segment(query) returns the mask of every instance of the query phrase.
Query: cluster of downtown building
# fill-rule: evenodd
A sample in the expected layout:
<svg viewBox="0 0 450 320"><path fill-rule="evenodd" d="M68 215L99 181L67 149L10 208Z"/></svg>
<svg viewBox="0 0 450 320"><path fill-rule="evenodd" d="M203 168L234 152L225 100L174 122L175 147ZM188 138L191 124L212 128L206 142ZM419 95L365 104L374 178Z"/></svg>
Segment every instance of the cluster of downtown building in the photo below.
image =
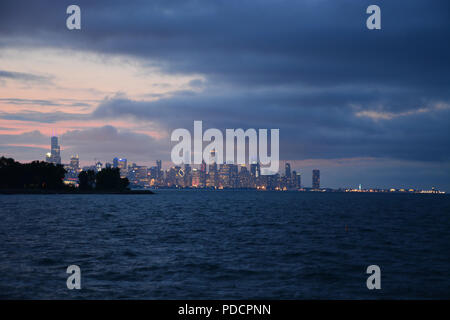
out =
<svg viewBox="0 0 450 320"><path fill-rule="evenodd" d="M340 189L320 188L320 169L312 170L312 183L310 188L303 186L301 173L291 169L290 163L285 163L283 176L278 173L271 175L261 175L261 168L258 161L249 165L223 164L218 164L214 161L215 155L214 149L211 153L212 162L208 165L203 161L199 168L195 168L188 164L181 166L173 166L167 170L163 170L161 160L156 160L156 166L140 166L135 163L129 164L126 158L115 157L112 161L104 164L98 161L91 166L80 167L79 155L72 156L69 164L63 165L67 172L64 182L67 184L78 185L78 173L90 170L97 172L105 168L120 168L121 178L128 178L131 188L198 188L221 189L243 189L276 190L318 191L327 192L396 192L419 193L445 193L434 188L430 190L402 189L391 188L387 189L363 189L360 184L358 188L346 188ZM60 148L57 137L51 137L51 150L46 156L46 161L55 164L61 164Z"/></svg>
<svg viewBox="0 0 450 320"><path fill-rule="evenodd" d="M126 158L115 157L112 161L104 164L98 161L91 166L80 167L80 160L78 155L72 156L69 164L63 165L67 172L65 179L65 184L78 184L78 174L82 171L90 170L97 172L105 168L120 168L121 178L128 178L131 188L200 188L223 189L234 189L238 188L245 189L278 190L297 190L302 189L301 173L291 170L290 164L286 162L284 175L277 174L271 175L261 175L261 168L258 161L249 165L223 164L218 164L214 161L215 155L214 149L211 153L213 161L208 166L204 161L197 169L188 164L180 166L173 166L167 170L163 170L161 160L156 160L156 166L140 166L135 163L129 164ZM46 156L46 161L55 164L61 164L60 148L57 137L51 137L51 150ZM313 170L312 189L320 190L320 170Z"/></svg>
<svg viewBox="0 0 450 320"><path fill-rule="evenodd" d="M129 164L126 158L114 158L112 162L104 165L100 162L97 162L93 165L80 168L79 163L79 157L76 155L71 158L70 164L64 166L67 172L65 182L68 184L76 184L79 172L90 170L97 172L105 168L120 168L120 173L122 178L128 178L131 188L182 188L241 189L282 190L301 189L301 174L295 171L291 171L289 163L286 163L285 174L282 176L278 174L270 175L261 175L260 164L254 163L247 166L243 165L227 164L218 165L214 162L209 165L203 162L199 168L195 168L188 164L180 166L173 166L166 170L162 169L161 160L156 160L156 165L150 167L144 166L140 166L135 163ZM320 189L320 174L319 170L315 170L314 179L314 189Z"/></svg>

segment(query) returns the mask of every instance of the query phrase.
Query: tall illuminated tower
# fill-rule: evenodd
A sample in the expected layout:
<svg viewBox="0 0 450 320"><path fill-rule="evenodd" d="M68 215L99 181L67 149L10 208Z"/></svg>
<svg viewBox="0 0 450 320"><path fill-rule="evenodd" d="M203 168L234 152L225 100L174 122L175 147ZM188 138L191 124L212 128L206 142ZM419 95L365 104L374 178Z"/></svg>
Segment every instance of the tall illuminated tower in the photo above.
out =
<svg viewBox="0 0 450 320"><path fill-rule="evenodd" d="M208 187L218 187L218 179L219 181L216 159L215 149L212 149L210 153L210 160L208 176L206 183Z"/></svg>
<svg viewBox="0 0 450 320"><path fill-rule="evenodd" d="M56 136L52 136L51 139L51 146L50 153L47 153L46 156L46 161L55 164L61 164L60 147L58 143L58 137Z"/></svg>
<svg viewBox="0 0 450 320"><path fill-rule="evenodd" d="M77 155L73 155L70 160L70 166L73 171L78 171L79 169L79 156Z"/></svg>
<svg viewBox="0 0 450 320"><path fill-rule="evenodd" d="M216 154L215 148L210 151L210 159L209 172L217 172Z"/></svg>
<svg viewBox="0 0 450 320"><path fill-rule="evenodd" d="M312 188L315 189L319 189L320 187L320 170L316 169L312 171L313 175L312 176Z"/></svg>
<svg viewBox="0 0 450 320"><path fill-rule="evenodd" d="M290 163L286 163L285 166L285 175L287 179L290 179L291 177L291 168Z"/></svg>

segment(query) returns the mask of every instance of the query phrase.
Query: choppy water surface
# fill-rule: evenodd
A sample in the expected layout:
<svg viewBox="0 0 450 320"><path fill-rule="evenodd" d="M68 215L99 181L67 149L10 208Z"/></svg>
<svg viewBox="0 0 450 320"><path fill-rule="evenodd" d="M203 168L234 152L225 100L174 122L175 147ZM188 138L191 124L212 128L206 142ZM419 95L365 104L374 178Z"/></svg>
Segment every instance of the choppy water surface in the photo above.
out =
<svg viewBox="0 0 450 320"><path fill-rule="evenodd" d="M0 195L0 298L52 299L91 298L185 299L266 298L273 299L450 298L450 197L445 195L349 194L237 191L159 191L153 195ZM73 264L81 266L82 290L68 290L66 286L66 267ZM366 267L373 264L381 267L381 291L369 291L366 286Z"/></svg>

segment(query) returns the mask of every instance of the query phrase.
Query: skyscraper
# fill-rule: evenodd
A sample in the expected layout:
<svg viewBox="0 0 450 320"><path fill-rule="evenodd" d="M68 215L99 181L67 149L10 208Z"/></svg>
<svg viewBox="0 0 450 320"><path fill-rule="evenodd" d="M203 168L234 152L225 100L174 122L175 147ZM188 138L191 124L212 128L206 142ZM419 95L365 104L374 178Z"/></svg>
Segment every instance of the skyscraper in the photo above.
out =
<svg viewBox="0 0 450 320"><path fill-rule="evenodd" d="M148 168L145 166L138 166L135 164L133 164L128 172L128 176L127 177L132 185L138 186L145 187L149 185Z"/></svg>
<svg viewBox="0 0 450 320"><path fill-rule="evenodd" d="M185 187L185 170L179 166L175 166L176 174L175 178L176 184L175 182L176 186L181 187Z"/></svg>
<svg viewBox="0 0 450 320"><path fill-rule="evenodd" d="M206 186L209 187L217 187L218 185L218 181L219 179L217 170L210 170L208 173L206 181Z"/></svg>
<svg viewBox="0 0 450 320"><path fill-rule="evenodd" d="M255 162L251 164L250 168L250 172L253 177L257 177L256 178L260 176L260 164L257 162Z"/></svg>
<svg viewBox="0 0 450 320"><path fill-rule="evenodd" d="M290 163L286 163L285 166L285 175L287 179L290 179L291 177L291 168Z"/></svg>
<svg viewBox="0 0 450 320"><path fill-rule="evenodd" d="M102 169L103 168L103 164L100 162L96 162L95 166L96 170L96 172L100 172Z"/></svg>
<svg viewBox="0 0 450 320"><path fill-rule="evenodd" d="M79 167L79 159L78 155L73 155L70 160L70 165L71 169L75 170L73 171L78 171Z"/></svg>
<svg viewBox="0 0 450 320"><path fill-rule="evenodd" d="M52 136L51 139L51 148L50 153L47 153L46 156L46 161L55 164L61 164L60 147L58 143L58 137L54 136Z"/></svg>
<svg viewBox="0 0 450 320"><path fill-rule="evenodd" d="M213 149L210 151L209 168L209 172L217 172L216 154L215 149Z"/></svg>
<svg viewBox="0 0 450 320"><path fill-rule="evenodd" d="M239 171L239 167L235 164L231 164L230 173L230 179L231 187L234 188L238 187L239 183L239 175L238 177Z"/></svg>
<svg viewBox="0 0 450 320"><path fill-rule="evenodd" d="M125 178L126 177L128 172L127 167L127 159L125 158L117 158L117 157L113 159L113 168L119 168L120 170L120 174L121 178Z"/></svg>
<svg viewBox="0 0 450 320"><path fill-rule="evenodd" d="M65 179L65 183L69 182L67 181L73 181L68 183L74 183L78 179L78 175L80 171L79 160L79 159L78 155L73 155L71 156L69 165L65 166L66 172Z"/></svg>
<svg viewBox="0 0 450 320"><path fill-rule="evenodd" d="M242 165L238 174L238 186L241 188L251 188L252 186L250 173L245 165Z"/></svg>
<svg viewBox="0 0 450 320"><path fill-rule="evenodd" d="M202 160L202 163L200 169L200 187L204 187L206 186L207 170L206 171L207 166L204 160Z"/></svg>
<svg viewBox="0 0 450 320"><path fill-rule="evenodd" d="M237 165L233 164L224 164L220 167L219 174L219 185L224 188L232 188L236 187L237 183L238 173L238 169Z"/></svg>
<svg viewBox="0 0 450 320"><path fill-rule="evenodd" d="M192 187L198 188L202 186L201 179L201 171L194 168L192 171Z"/></svg>
<svg viewBox="0 0 450 320"><path fill-rule="evenodd" d="M294 177L295 181L294 182L294 187L297 188L301 188L301 173L299 172L295 172Z"/></svg>
<svg viewBox="0 0 450 320"><path fill-rule="evenodd" d="M312 171L312 188L315 189L319 189L320 187L320 170L316 169Z"/></svg>
<svg viewBox="0 0 450 320"><path fill-rule="evenodd" d="M163 174L164 176L162 169L162 161L160 160L156 160L156 167L153 168L155 168L152 175L155 180L157 184L158 185L160 185L162 183L163 179Z"/></svg>
<svg viewBox="0 0 450 320"><path fill-rule="evenodd" d="M192 184L192 169L190 165L186 163L184 165L184 174L185 172L184 179L184 185L185 187L193 185Z"/></svg>
<svg viewBox="0 0 450 320"><path fill-rule="evenodd" d="M156 160L156 165L158 174L158 178L161 174L162 162L161 160L160 160Z"/></svg>
<svg viewBox="0 0 450 320"><path fill-rule="evenodd" d="M200 171L206 173L206 168L207 168L206 164L204 160L202 160L201 167L200 166Z"/></svg>
<svg viewBox="0 0 450 320"><path fill-rule="evenodd" d="M177 182L177 177L180 167L172 167L168 170L166 180L168 188L169 187L175 186Z"/></svg>
<svg viewBox="0 0 450 320"><path fill-rule="evenodd" d="M210 150L210 156L209 163L210 161L208 175L206 183L207 187L218 187L219 181L218 169L217 167L215 149Z"/></svg>

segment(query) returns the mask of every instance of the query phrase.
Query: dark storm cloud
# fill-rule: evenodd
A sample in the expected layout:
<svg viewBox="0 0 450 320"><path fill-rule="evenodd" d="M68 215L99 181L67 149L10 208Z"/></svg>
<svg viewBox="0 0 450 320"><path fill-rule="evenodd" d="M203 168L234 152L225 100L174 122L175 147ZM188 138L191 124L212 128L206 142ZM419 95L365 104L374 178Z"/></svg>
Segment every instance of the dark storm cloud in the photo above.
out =
<svg viewBox="0 0 450 320"><path fill-rule="evenodd" d="M94 111L93 118L113 118L132 117L140 121L146 120L164 124L169 131L179 127L192 129L194 120L203 120L204 130L211 127L223 129L228 128L280 128L280 151L282 159L333 158L364 157L397 158L405 160L440 161L450 161L450 155L447 148L441 148L450 144L450 136L448 132L448 120L450 116L450 105L439 107L433 105L421 112L395 116L387 120L376 120L358 115L354 108L348 105L344 98L341 105L326 104L310 107L304 103L308 98L304 99L303 95L296 92L275 92L271 91L252 95L245 92L240 94L224 92L220 96L204 94L190 95L181 95L152 102L134 101L122 98L106 100Z"/></svg>
<svg viewBox="0 0 450 320"><path fill-rule="evenodd" d="M357 89L364 86L384 87L389 86L428 88L433 95L448 98L450 39L449 3L445 1L377 1L382 9L382 31L370 31L365 28L366 10L371 1L132 1L77 1L82 9L82 31L69 32L65 26L65 9L70 3L66 1L35 1L31 3L18 1L3 1L1 5L0 33L3 45L14 43L64 47L105 53L134 55L149 60L148 64L156 64L167 72L182 73L203 73L211 81L243 86L268 86L294 84L316 86L355 85Z"/></svg>

